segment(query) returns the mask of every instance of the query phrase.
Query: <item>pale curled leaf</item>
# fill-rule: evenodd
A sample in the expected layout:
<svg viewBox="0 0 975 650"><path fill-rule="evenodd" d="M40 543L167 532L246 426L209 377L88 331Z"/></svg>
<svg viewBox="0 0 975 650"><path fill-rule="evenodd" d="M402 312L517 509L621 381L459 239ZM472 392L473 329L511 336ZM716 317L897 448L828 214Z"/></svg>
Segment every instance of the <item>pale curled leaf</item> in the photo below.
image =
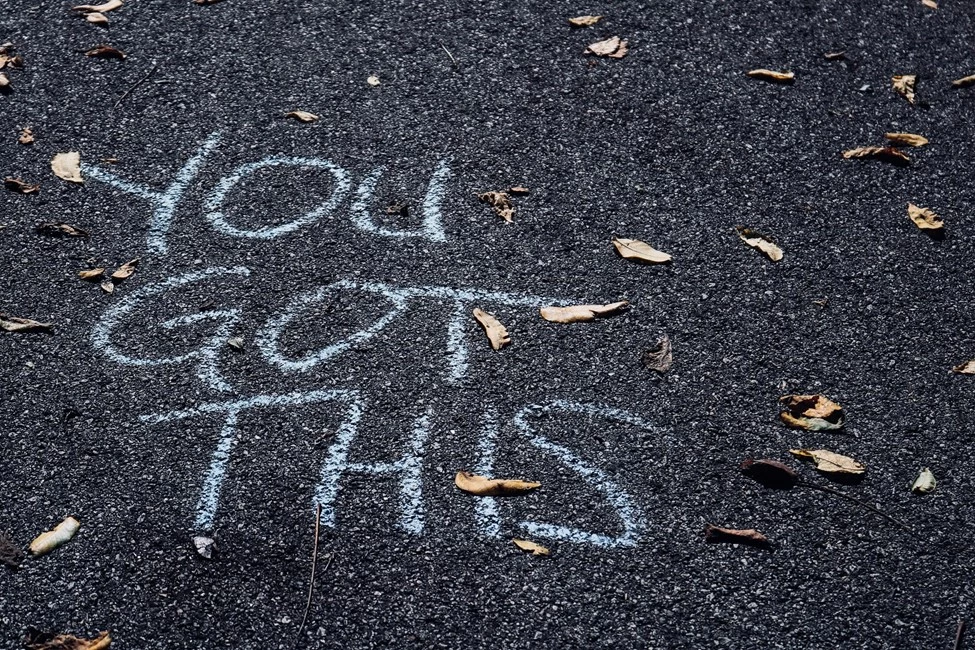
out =
<svg viewBox="0 0 975 650"><path fill-rule="evenodd" d="M535 556L550 556L550 550L546 547L540 545L534 542L515 538L511 540L518 548Z"/></svg>
<svg viewBox="0 0 975 650"><path fill-rule="evenodd" d="M827 473L859 475L865 473L865 467L860 463L849 457L826 450L790 449L790 453L798 458L814 462L817 470Z"/></svg>
<svg viewBox="0 0 975 650"><path fill-rule="evenodd" d="M67 634L58 634L30 629L24 641L26 650L105 650L110 647L112 640L108 631L103 631L96 638L86 639Z"/></svg>
<svg viewBox="0 0 975 650"><path fill-rule="evenodd" d="M9 77L4 73L0 72L0 88L5 88L9 87L10 83Z"/></svg>
<svg viewBox="0 0 975 650"><path fill-rule="evenodd" d="M121 281L127 279L134 273L139 262L139 257L122 265L112 273L111 278L116 281Z"/></svg>
<svg viewBox="0 0 975 650"><path fill-rule="evenodd" d="M624 238L614 238L612 242L619 255L625 259L647 263L658 264L670 262L673 259L671 255L655 249L648 244L640 240Z"/></svg>
<svg viewBox="0 0 975 650"><path fill-rule="evenodd" d="M789 426L811 431L822 431L839 430L844 427L845 415L841 406L823 395L785 395L778 400L789 410L780 413L780 419Z"/></svg>
<svg viewBox="0 0 975 650"><path fill-rule="evenodd" d="M928 208L920 207L912 203L908 203L907 209L909 218L919 229L926 230L942 230L944 226L943 219Z"/></svg>
<svg viewBox="0 0 975 650"><path fill-rule="evenodd" d="M522 195L526 195L530 193L530 191L527 187L519 186L515 186L508 189L509 194L518 196Z"/></svg>
<svg viewBox="0 0 975 650"><path fill-rule="evenodd" d="M524 494L540 487L541 483L512 479L494 479L478 475L465 471L458 471L455 476L455 485L463 491L476 496L512 496Z"/></svg>
<svg viewBox="0 0 975 650"><path fill-rule="evenodd" d="M927 494L932 492L936 489L937 483L936 478L929 468L925 467L921 471L911 486L911 491L917 494Z"/></svg>
<svg viewBox="0 0 975 650"><path fill-rule="evenodd" d="M905 154L894 147L868 146L845 150L842 155L844 159L852 159L873 158L894 164L900 166L904 166L910 164L910 158Z"/></svg>
<svg viewBox="0 0 975 650"><path fill-rule="evenodd" d="M602 305L578 305L563 307L544 307L540 309L540 315L545 320L558 323L571 323L591 321L599 317L617 314L629 306L628 300Z"/></svg>
<svg viewBox="0 0 975 650"><path fill-rule="evenodd" d="M654 348L644 351L641 360L644 366L654 371L662 374L667 372L672 367L672 347L669 337L665 333L657 342Z"/></svg>
<svg viewBox="0 0 975 650"><path fill-rule="evenodd" d="M91 269L78 271L78 275L82 280L91 281L95 281L100 280L106 269L102 267Z"/></svg>
<svg viewBox="0 0 975 650"><path fill-rule="evenodd" d="M761 68L750 70L746 74L750 77L782 84L789 84L793 83L795 75L792 71L782 72Z"/></svg>
<svg viewBox="0 0 975 650"><path fill-rule="evenodd" d="M22 179L10 177L6 177L4 180L4 186L9 190L22 194L29 194L38 192L40 188L40 184L34 184L23 181Z"/></svg>
<svg viewBox="0 0 975 650"><path fill-rule="evenodd" d="M937 10L938 9L938 5L936 1L934 0L921 0L921 4L929 8Z"/></svg>
<svg viewBox="0 0 975 650"><path fill-rule="evenodd" d="M901 132L890 132L885 133L885 137L895 145L899 145L916 147L920 147L928 144L929 140L923 136L917 134Z"/></svg>
<svg viewBox="0 0 975 650"><path fill-rule="evenodd" d="M74 517L68 517L50 531L44 532L33 540L30 545L30 550L33 555L38 556L51 552L74 537L80 527L80 523Z"/></svg>
<svg viewBox="0 0 975 650"><path fill-rule="evenodd" d="M735 543L762 546L768 545L769 541L765 535L754 529L735 529L722 527L710 524L706 524L704 532L706 542L714 543Z"/></svg>
<svg viewBox="0 0 975 650"><path fill-rule="evenodd" d="M52 331L52 324L48 323L43 323L35 320L8 315L0 312L0 330L11 332Z"/></svg>
<svg viewBox="0 0 975 650"><path fill-rule="evenodd" d="M952 86L956 88L963 88L975 85L975 73L952 81Z"/></svg>
<svg viewBox="0 0 975 650"><path fill-rule="evenodd" d="M51 169L56 176L66 181L77 183L85 182L81 175L80 168L80 156L79 152L72 151L72 152L59 153L54 156L51 161Z"/></svg>
<svg viewBox="0 0 975 650"><path fill-rule="evenodd" d="M509 194L505 192L493 191L489 191L476 195L479 201L489 204L495 209L496 214L509 223L513 222L514 208L511 202Z"/></svg>
<svg viewBox="0 0 975 650"><path fill-rule="evenodd" d="M109 20L104 14L95 12L97 13L90 13L85 16L85 20L90 23L101 26L105 26L109 24Z"/></svg>
<svg viewBox="0 0 975 650"><path fill-rule="evenodd" d="M915 92L917 79L917 75L897 75L892 77L892 86L895 91L906 99L911 105L915 104L916 96Z"/></svg>
<svg viewBox="0 0 975 650"><path fill-rule="evenodd" d="M366 78L367 84L371 86L380 86L381 82L378 76L373 75Z"/></svg>
<svg viewBox="0 0 975 650"><path fill-rule="evenodd" d="M758 250L764 254L773 262L777 262L783 259L783 252L781 248L764 235L744 226L737 226L736 228L739 238L749 246Z"/></svg>
<svg viewBox="0 0 975 650"><path fill-rule="evenodd" d="M320 119L318 115L305 111L297 110L286 113L284 117L294 119L298 121L307 123L316 121Z"/></svg>
<svg viewBox="0 0 975 650"><path fill-rule="evenodd" d="M845 57L845 51L834 51L830 52L827 52L823 55L826 60L830 61L843 60Z"/></svg>
<svg viewBox="0 0 975 650"><path fill-rule="evenodd" d="M99 5L79 5L72 7L72 10L83 12L95 12L104 14L105 13L122 7L123 3L122 0L107 0L109 1Z"/></svg>
<svg viewBox="0 0 975 650"><path fill-rule="evenodd" d="M474 316L484 329L493 349L498 350L511 342L509 334L503 324L492 315L478 308L473 309Z"/></svg>
<svg viewBox="0 0 975 650"><path fill-rule="evenodd" d="M614 36L607 39L590 44L586 49L584 53L604 57L622 59L628 52L628 45L626 41L617 36Z"/></svg>
<svg viewBox="0 0 975 650"><path fill-rule="evenodd" d="M952 368L952 372L958 374L975 375L975 358Z"/></svg>
<svg viewBox="0 0 975 650"><path fill-rule="evenodd" d="M581 16L575 17L568 19L569 24L573 27L585 27L592 26L602 20L604 16L600 15L585 15Z"/></svg>

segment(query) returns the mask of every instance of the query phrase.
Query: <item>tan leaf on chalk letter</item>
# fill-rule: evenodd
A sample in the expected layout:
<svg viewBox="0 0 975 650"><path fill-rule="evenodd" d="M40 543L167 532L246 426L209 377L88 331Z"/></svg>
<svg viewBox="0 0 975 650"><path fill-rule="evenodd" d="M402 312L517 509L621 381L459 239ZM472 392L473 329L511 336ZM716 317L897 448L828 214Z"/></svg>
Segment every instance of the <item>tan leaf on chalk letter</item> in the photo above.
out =
<svg viewBox="0 0 975 650"><path fill-rule="evenodd" d="M628 301L621 301L604 305L577 305L565 307L544 307L540 309L541 317L547 321L559 323L570 323L590 321L602 316L607 316L616 314L628 307Z"/></svg>
<svg viewBox="0 0 975 650"><path fill-rule="evenodd" d="M24 181L18 178L10 177L6 177L4 180L4 186L8 189L15 192L23 194L29 194L37 192L41 189L39 184L32 184Z"/></svg>
<svg viewBox="0 0 975 650"><path fill-rule="evenodd" d="M970 86L975 85L975 73L955 80L951 82L953 87L960 88L964 88Z"/></svg>
<svg viewBox="0 0 975 650"><path fill-rule="evenodd" d="M505 192L489 191L475 195L479 200L492 206L495 210L496 214L509 223L513 222L514 208L510 200L509 194Z"/></svg>
<svg viewBox="0 0 975 650"><path fill-rule="evenodd" d="M550 556L550 550L546 547L540 545L534 542L515 538L511 540L518 548L526 552L531 552L532 555L539 556Z"/></svg>
<svg viewBox="0 0 975 650"><path fill-rule="evenodd" d="M105 13L122 7L123 3L122 0L109 0L109 1L99 5L79 5L72 7L72 10L88 13L90 12Z"/></svg>
<svg viewBox="0 0 975 650"><path fill-rule="evenodd" d="M58 177L69 182L80 183L84 182L80 172L80 154L77 152L73 152L58 153L52 158L51 167L54 174Z"/></svg>
<svg viewBox="0 0 975 650"><path fill-rule="evenodd" d="M100 280L106 269L102 267L91 269L78 271L78 275L82 280L91 281L96 281Z"/></svg>
<svg viewBox="0 0 975 650"><path fill-rule="evenodd" d="M129 278L134 273L139 262L139 257L122 265L112 273L111 278L116 281L121 281Z"/></svg>
<svg viewBox="0 0 975 650"><path fill-rule="evenodd" d="M898 75L892 77L892 85L893 89L906 99L911 105L915 104L915 91L917 79L917 75Z"/></svg>
<svg viewBox="0 0 975 650"><path fill-rule="evenodd" d="M952 368L952 372L958 374L975 375L975 358Z"/></svg>
<svg viewBox="0 0 975 650"><path fill-rule="evenodd" d="M778 400L788 409L780 413L780 419L790 427L803 429L811 431L825 431L842 429L844 425L845 415L841 406L823 395L785 395Z"/></svg>
<svg viewBox="0 0 975 650"><path fill-rule="evenodd" d="M788 72L780 72L767 69L754 69L745 73L750 77L751 77L782 84L791 84L794 80L794 73L790 71Z"/></svg>
<svg viewBox="0 0 975 650"><path fill-rule="evenodd" d="M575 17L568 19L569 24L573 27L586 27L591 26L599 22L605 16L599 15L586 15Z"/></svg>
<svg viewBox="0 0 975 650"><path fill-rule="evenodd" d="M923 230L939 230L943 229L944 225L942 218L929 209L917 206L912 203L908 203L908 216L917 227Z"/></svg>
<svg viewBox="0 0 975 650"><path fill-rule="evenodd" d="M671 255L655 249L648 244L640 240L624 238L614 238L612 242L619 255L625 259L641 262L657 264L670 262L673 259Z"/></svg>
<svg viewBox="0 0 975 650"><path fill-rule="evenodd" d="M706 524L704 532L706 541L710 543L736 543L760 546L768 545L769 541L767 537L755 529L735 529Z"/></svg>
<svg viewBox="0 0 975 650"><path fill-rule="evenodd" d="M929 140L923 136L916 134L900 132L889 132L884 134L886 138L896 145L910 146L915 147L920 147L928 144Z"/></svg>
<svg viewBox="0 0 975 650"><path fill-rule="evenodd" d="M43 323L30 319L22 318L0 313L0 329L11 332L51 331L52 327L51 323Z"/></svg>
<svg viewBox="0 0 975 650"><path fill-rule="evenodd" d="M97 637L90 639L84 639L67 634L59 635L49 632L41 632L35 629L29 629L24 641L26 650L105 650L109 648L112 640L108 631L101 632Z"/></svg>
<svg viewBox="0 0 975 650"><path fill-rule="evenodd" d="M50 531L44 532L33 540L30 545L30 550L33 555L38 556L51 552L68 541L76 534L80 527L80 523L74 517L68 517Z"/></svg>
<svg viewBox="0 0 975 650"><path fill-rule="evenodd" d="M662 374L668 371L672 365L672 346L668 335L664 334L657 342L654 348L644 351L641 360L645 367Z"/></svg>
<svg viewBox="0 0 975 650"><path fill-rule="evenodd" d="M937 482L935 477L929 468L925 467L921 471L911 486L911 491L918 494L927 494L934 491L936 488Z"/></svg>
<svg viewBox="0 0 975 650"><path fill-rule="evenodd" d="M509 334L505 327L492 315L478 308L473 309L473 315L483 327L494 350L499 350L503 347L511 342Z"/></svg>
<svg viewBox="0 0 975 650"><path fill-rule="evenodd" d="M755 248L763 253L773 262L777 262L783 259L783 252L781 248L764 235L743 226L737 226L736 230L741 240L751 247Z"/></svg>
<svg viewBox="0 0 975 650"><path fill-rule="evenodd" d="M301 122L307 123L316 121L320 119L318 115L306 111L296 110L297 111L292 111L285 114L285 118L292 118Z"/></svg>
<svg viewBox="0 0 975 650"><path fill-rule="evenodd" d="M904 166L910 164L910 158L905 154L896 148L892 147L868 146L845 150L842 155L844 159L850 159L873 158L894 164L900 166Z"/></svg>
<svg viewBox="0 0 975 650"><path fill-rule="evenodd" d="M116 59L122 60L126 58L126 54L122 51L112 46L104 44L100 44L84 52L85 56L97 58Z"/></svg>
<svg viewBox="0 0 975 650"><path fill-rule="evenodd" d="M813 461L820 472L829 473L859 475L864 473L866 468L860 463L849 457L826 450L790 449L790 453L800 459Z"/></svg>
<svg viewBox="0 0 975 650"><path fill-rule="evenodd" d="M478 475L465 471L458 471L455 476L455 485L464 492L478 496L513 496L527 493L541 486L539 482L532 482L513 479L494 479Z"/></svg>
<svg viewBox="0 0 975 650"><path fill-rule="evenodd" d="M617 36L590 44L585 50L585 54L589 54L616 59L623 58L628 52L628 45L626 41Z"/></svg>

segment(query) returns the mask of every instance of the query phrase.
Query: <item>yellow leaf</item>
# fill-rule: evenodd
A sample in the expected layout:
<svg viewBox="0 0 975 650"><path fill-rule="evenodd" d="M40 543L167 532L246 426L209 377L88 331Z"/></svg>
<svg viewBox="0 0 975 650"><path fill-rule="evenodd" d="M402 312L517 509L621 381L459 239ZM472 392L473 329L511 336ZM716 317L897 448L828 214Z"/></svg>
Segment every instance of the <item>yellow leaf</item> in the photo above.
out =
<svg viewBox="0 0 975 650"><path fill-rule="evenodd" d="M904 97L912 106L915 102L915 91L917 75L898 75L892 77L892 85L895 91Z"/></svg>
<svg viewBox="0 0 975 650"><path fill-rule="evenodd" d="M736 229L741 240L750 246L764 253L768 258L774 262L780 261L783 257L783 250L765 236L755 231L743 226L737 226Z"/></svg>
<svg viewBox="0 0 975 650"><path fill-rule="evenodd" d="M952 81L952 85L957 88L964 88L975 84L975 74L967 76Z"/></svg>
<svg viewBox="0 0 975 650"><path fill-rule="evenodd" d="M478 475L465 471L458 471L455 476L455 485L464 492L478 496L511 496L524 494L540 487L541 483L510 479L494 479Z"/></svg>
<svg viewBox="0 0 975 650"><path fill-rule="evenodd" d="M590 44L585 51L585 53L610 58L623 58L628 52L628 45L626 41L617 36L610 38Z"/></svg>
<svg viewBox="0 0 975 650"><path fill-rule="evenodd" d="M791 449L790 453L801 459L815 462L817 470L828 473L859 475L865 473L865 467L854 459L826 450Z"/></svg>
<svg viewBox="0 0 975 650"><path fill-rule="evenodd" d="M312 122L319 120L319 116L309 112L298 110L292 111L285 114L285 118L292 118L305 123Z"/></svg>
<svg viewBox="0 0 975 650"><path fill-rule="evenodd" d="M80 527L80 523L74 517L68 517L51 531L44 532L33 540L30 545L30 550L33 555L38 556L51 552L68 541L76 534Z"/></svg>
<svg viewBox="0 0 975 650"><path fill-rule="evenodd" d="M975 375L975 358L952 368L952 372L958 374Z"/></svg>
<svg viewBox="0 0 975 650"><path fill-rule="evenodd" d="M523 551L530 552L534 555L539 556L550 556L550 549L533 542L516 538L511 541Z"/></svg>
<svg viewBox="0 0 975 650"><path fill-rule="evenodd" d="M499 350L503 347L511 342L508 332L504 326L492 315L478 308L473 309L473 315L483 327L494 350Z"/></svg>
<svg viewBox="0 0 975 650"><path fill-rule="evenodd" d="M794 82L794 73L790 71L788 72L780 72L767 69L753 69L746 73L749 77L756 78L777 83L790 84Z"/></svg>
<svg viewBox="0 0 975 650"><path fill-rule="evenodd" d="M893 147L887 147L872 146L868 147L860 147L844 151L842 155L844 159L874 158L895 164L899 166L903 166L910 163L910 158L899 150Z"/></svg>
<svg viewBox="0 0 975 650"><path fill-rule="evenodd" d="M568 19L569 24L573 27L586 27L594 25L601 20L604 16L600 15L585 15Z"/></svg>
<svg viewBox="0 0 975 650"><path fill-rule="evenodd" d="M51 167L54 174L58 177L69 182L80 183L84 182L80 172L80 154L77 152L73 152L59 153L54 156L51 162Z"/></svg>
<svg viewBox="0 0 975 650"><path fill-rule="evenodd" d="M942 218L929 209L917 206L912 203L908 203L908 216L919 229L926 230L939 230L943 229L944 225Z"/></svg>
<svg viewBox="0 0 975 650"><path fill-rule="evenodd" d="M123 3L122 0L109 0L109 1L99 5L80 5L72 7L72 10L84 12L96 12L104 14L105 13L122 7Z"/></svg>
<svg viewBox="0 0 975 650"><path fill-rule="evenodd" d="M547 321L559 323L570 323L590 321L600 316L614 315L629 306L628 301L621 301L604 305L578 305L563 307L543 307L540 311L541 317Z"/></svg>
<svg viewBox="0 0 975 650"><path fill-rule="evenodd" d="M671 255L657 250L641 240L622 238L614 238L612 242L620 256L626 259L642 262L659 264L669 262L673 259Z"/></svg>
<svg viewBox="0 0 975 650"><path fill-rule="evenodd" d="M917 147L923 146L929 143L929 140L923 136L910 133L893 132L884 134L886 135L884 136L894 144Z"/></svg>

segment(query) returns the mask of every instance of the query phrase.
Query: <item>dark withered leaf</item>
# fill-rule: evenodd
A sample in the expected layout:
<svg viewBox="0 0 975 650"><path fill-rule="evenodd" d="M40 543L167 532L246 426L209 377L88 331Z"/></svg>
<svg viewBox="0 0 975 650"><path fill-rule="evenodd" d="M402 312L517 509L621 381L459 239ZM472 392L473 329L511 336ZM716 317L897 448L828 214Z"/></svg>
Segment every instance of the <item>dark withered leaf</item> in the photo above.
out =
<svg viewBox="0 0 975 650"><path fill-rule="evenodd" d="M789 466L781 462L769 459L761 459L757 460L747 459L741 463L740 468L743 473L765 486L776 489L789 489L795 486L799 479L797 473Z"/></svg>
<svg viewBox="0 0 975 650"><path fill-rule="evenodd" d="M734 529L717 526L707 523L704 531L705 537L705 541L709 543L735 543L763 547L768 547L770 543L767 537L755 529Z"/></svg>
<svg viewBox="0 0 975 650"><path fill-rule="evenodd" d="M665 333L657 342L654 348L645 351L642 356L642 363L648 368L662 374L667 372L672 367L672 347L668 336Z"/></svg>
<svg viewBox="0 0 975 650"><path fill-rule="evenodd" d="M25 557L23 551L14 544L4 533L0 532L0 563L1 563L13 569L17 569Z"/></svg>
<svg viewBox="0 0 975 650"><path fill-rule="evenodd" d="M89 237L88 233L82 229L65 223L44 223L36 226L35 230L38 234L57 237Z"/></svg>

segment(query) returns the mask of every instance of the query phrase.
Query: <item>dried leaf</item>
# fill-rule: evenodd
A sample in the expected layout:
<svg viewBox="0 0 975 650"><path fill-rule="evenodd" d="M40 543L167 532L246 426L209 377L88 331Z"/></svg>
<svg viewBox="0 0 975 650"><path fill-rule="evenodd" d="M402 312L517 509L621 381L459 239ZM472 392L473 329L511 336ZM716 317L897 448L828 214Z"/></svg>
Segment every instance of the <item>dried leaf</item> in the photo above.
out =
<svg viewBox="0 0 975 650"><path fill-rule="evenodd" d="M0 313L0 329L9 332L51 331L53 326L49 323L43 323L30 319L22 318Z"/></svg>
<svg viewBox="0 0 975 650"><path fill-rule="evenodd" d="M824 58L829 61L843 60L845 57L845 51L837 51L833 52L828 52L824 53Z"/></svg>
<svg viewBox="0 0 975 650"><path fill-rule="evenodd" d="M792 72L780 72L767 69L753 69L746 73L749 77L756 78L777 83L785 84L789 84L793 83L795 74Z"/></svg>
<svg viewBox="0 0 975 650"><path fill-rule="evenodd" d="M101 26L107 26L109 22L108 18L104 14L95 12L97 13L90 13L85 16L86 21L93 24Z"/></svg>
<svg viewBox="0 0 975 650"><path fill-rule="evenodd" d="M717 526L710 524L706 524L704 532L705 536L705 541L709 543L735 543L759 546L765 546L769 545L769 540L761 533L754 529L734 529Z"/></svg>
<svg viewBox="0 0 975 650"><path fill-rule="evenodd" d="M305 123L312 122L319 120L319 116L309 112L298 110L296 111L292 111L285 114L285 118L292 118Z"/></svg>
<svg viewBox="0 0 975 650"><path fill-rule="evenodd" d="M123 4L122 0L109 0L101 5L80 5L72 7L72 10L83 12L92 12L105 13L122 7Z"/></svg>
<svg viewBox="0 0 975 650"><path fill-rule="evenodd" d="M32 628L27 633L24 643L27 650L103 650L108 649L112 641L108 631L103 631L96 637L92 639L84 639L69 635L56 635L50 632L44 633Z"/></svg>
<svg viewBox="0 0 975 650"><path fill-rule="evenodd" d="M896 145L919 147L929 144L929 140L923 136L911 133L895 132L885 133L885 137Z"/></svg>
<svg viewBox="0 0 975 650"><path fill-rule="evenodd" d="M35 139L32 130L28 127L24 127L21 131L18 138L18 142L23 145L29 145L34 143Z"/></svg>
<svg viewBox="0 0 975 650"><path fill-rule="evenodd" d="M116 281L122 281L130 277L134 273L139 262L139 258L136 258L122 265L112 273L111 278Z"/></svg>
<svg viewBox="0 0 975 650"><path fill-rule="evenodd" d="M673 259L671 255L657 250L641 240L624 238L614 238L612 242L620 256L626 259L641 262L657 264L670 262Z"/></svg>
<svg viewBox="0 0 975 650"><path fill-rule="evenodd" d="M757 460L747 459L740 464L741 471L766 487L777 489L789 489L795 486L799 481L797 473L789 466L781 462L769 459L763 459Z"/></svg>
<svg viewBox="0 0 975 650"><path fill-rule="evenodd" d="M60 237L87 237L90 235L85 231L72 225L63 223L44 223L35 227L35 232L42 235Z"/></svg>
<svg viewBox="0 0 975 650"><path fill-rule="evenodd" d="M31 194L39 191L41 185L28 183L20 179L11 177L6 177L4 180L4 186L9 190L23 194Z"/></svg>
<svg viewBox="0 0 975 650"><path fill-rule="evenodd" d="M114 294L115 286L111 279L107 279L100 283L100 287L105 293Z"/></svg>
<svg viewBox="0 0 975 650"><path fill-rule="evenodd" d="M458 471L455 476L455 485L464 492L478 496L512 496L524 494L540 487L541 483L510 479L492 479L465 471Z"/></svg>
<svg viewBox="0 0 975 650"><path fill-rule="evenodd" d="M9 79L5 73L0 72L0 88L8 88L10 84Z"/></svg>
<svg viewBox="0 0 975 650"><path fill-rule="evenodd" d="M125 53L114 47L104 44L100 44L86 51L84 54L89 57L115 59L121 60L126 58Z"/></svg>
<svg viewBox="0 0 975 650"><path fill-rule="evenodd" d="M490 191L476 195L481 202L487 203L495 209L495 213L509 223L513 222L514 208L510 200L510 196L504 192Z"/></svg>
<svg viewBox="0 0 975 650"><path fill-rule="evenodd" d="M924 208L917 206L912 203L908 203L908 216L919 229L926 230L942 230L944 226L943 219L928 208Z"/></svg>
<svg viewBox="0 0 975 650"><path fill-rule="evenodd" d="M76 534L80 527L80 523L74 517L68 517L51 531L44 532L33 540L30 545L30 551L33 555L38 556L43 555L52 551L69 541Z"/></svg>
<svg viewBox="0 0 975 650"><path fill-rule="evenodd" d="M923 5L929 8L937 10L938 9L938 5L936 1L934 0L921 0L922 5Z"/></svg>
<svg viewBox="0 0 975 650"><path fill-rule="evenodd" d="M192 539L196 552L205 559L210 560L215 549L215 541L213 538L202 536L194 536Z"/></svg>
<svg viewBox="0 0 975 650"><path fill-rule="evenodd" d="M844 427L845 415L841 406L823 395L785 395L778 400L789 410L780 413L780 419L790 427L813 431L824 431L839 430Z"/></svg>
<svg viewBox="0 0 975 650"><path fill-rule="evenodd" d="M520 186L516 186L508 189L508 193L512 195L526 195L530 193L530 190L526 187Z"/></svg>
<svg viewBox="0 0 975 650"><path fill-rule="evenodd" d="M937 482L935 477L929 468L925 467L921 471L919 475L911 485L911 491L917 494L927 494L933 492L936 488Z"/></svg>
<svg viewBox="0 0 975 650"><path fill-rule="evenodd" d="M641 360L645 367L662 374L668 371L672 365L672 347L669 337L665 333L657 342L654 348L646 351L642 355Z"/></svg>
<svg viewBox="0 0 975 650"><path fill-rule="evenodd" d="M910 160L908 156L899 150L893 147L889 147L870 146L868 147L860 147L844 151L842 155L844 159L874 158L900 166L905 166L909 164Z"/></svg>
<svg viewBox="0 0 975 650"><path fill-rule="evenodd" d="M569 23L572 27L580 28L578 27L586 27L594 25L605 17L601 15L585 15L567 19Z"/></svg>
<svg viewBox="0 0 975 650"><path fill-rule="evenodd" d="M865 473L865 467L854 459L826 450L792 449L789 452L798 458L815 462L817 470L827 473L859 475Z"/></svg>
<svg viewBox="0 0 975 650"><path fill-rule="evenodd" d="M524 540L515 538L511 540L517 547L526 552L530 552L536 556L550 556L550 551L548 548L528 540Z"/></svg>
<svg viewBox="0 0 975 650"><path fill-rule="evenodd" d="M953 87L960 88L964 88L975 84L975 73L955 80L951 82Z"/></svg>
<svg viewBox="0 0 975 650"><path fill-rule="evenodd" d="M504 326L492 315L478 308L473 309L473 315L483 327L494 350L499 350L503 347L511 342L508 332Z"/></svg>
<svg viewBox="0 0 975 650"><path fill-rule="evenodd" d="M82 279L88 281L95 281L99 280L104 273L106 268L100 267L93 269L78 271L78 276Z"/></svg>
<svg viewBox="0 0 975 650"><path fill-rule="evenodd" d="M590 44L585 51L585 54L593 54L593 55L619 59L624 57L628 52L628 45L626 41L617 36Z"/></svg>
<svg viewBox="0 0 975 650"><path fill-rule="evenodd" d="M3 564L13 569L17 569L24 559L24 553L4 534L0 531L0 564Z"/></svg>
<svg viewBox="0 0 975 650"><path fill-rule="evenodd" d="M374 76L371 76L367 77L367 83L371 86L376 86L380 85L381 82L378 76L372 75Z"/></svg>
<svg viewBox="0 0 975 650"><path fill-rule="evenodd" d="M243 350L245 342L243 338L239 337L234 337L227 340L228 346L237 351Z"/></svg>
<svg viewBox="0 0 975 650"><path fill-rule="evenodd" d="M751 247L755 248L765 254L771 261L776 262L780 261L783 257L783 250L765 236L755 231L743 226L737 226L736 229L741 240Z"/></svg>
<svg viewBox="0 0 975 650"><path fill-rule="evenodd" d="M952 372L958 374L975 375L975 358L952 368Z"/></svg>
<svg viewBox="0 0 975 650"><path fill-rule="evenodd" d="M893 89L906 99L911 105L915 104L915 91L917 75L898 75L892 77L892 83Z"/></svg>
<svg viewBox="0 0 975 650"><path fill-rule="evenodd" d="M80 153L73 151L71 152L59 153L54 156L51 162L51 167L54 174L58 177L69 182L80 183L84 182L80 172Z"/></svg>
<svg viewBox="0 0 975 650"><path fill-rule="evenodd" d="M627 300L603 305L577 305L565 307L543 307L540 311L541 317L547 321L559 323L570 323L590 321L602 316L615 315L630 305Z"/></svg>

